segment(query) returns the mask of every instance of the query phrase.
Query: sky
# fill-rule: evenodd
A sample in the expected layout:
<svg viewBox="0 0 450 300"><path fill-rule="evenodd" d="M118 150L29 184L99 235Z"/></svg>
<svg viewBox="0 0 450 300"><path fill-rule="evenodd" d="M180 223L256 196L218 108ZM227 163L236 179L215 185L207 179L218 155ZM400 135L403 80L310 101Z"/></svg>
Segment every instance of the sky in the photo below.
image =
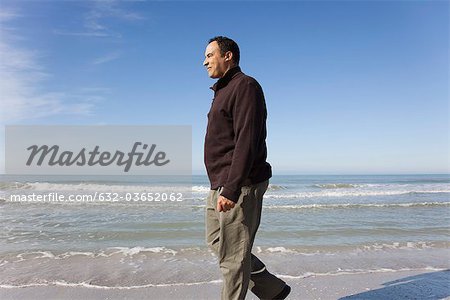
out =
<svg viewBox="0 0 450 300"><path fill-rule="evenodd" d="M192 125L192 162L194 174L204 174L203 145L208 113L213 95L209 88L216 81L209 78L202 64L208 39L218 35L228 36L240 44L242 72L257 79L264 91L268 110L268 159L275 174L433 174L450 172L449 69L449 1L230 1L21 1L1 0L0 7L0 170L4 170L4 126L21 124L36 125Z"/></svg>

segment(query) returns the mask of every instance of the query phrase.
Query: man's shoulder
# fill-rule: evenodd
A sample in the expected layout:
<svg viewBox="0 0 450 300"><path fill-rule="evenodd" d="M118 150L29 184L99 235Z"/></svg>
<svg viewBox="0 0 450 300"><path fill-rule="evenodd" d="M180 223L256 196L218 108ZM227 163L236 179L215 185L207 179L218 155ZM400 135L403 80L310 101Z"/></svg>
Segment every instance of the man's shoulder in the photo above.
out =
<svg viewBox="0 0 450 300"><path fill-rule="evenodd" d="M253 86L257 88L261 88L261 87L257 80L254 78L242 72L238 72L240 73L237 73L234 79L235 79L235 81L236 85L241 86L246 85Z"/></svg>

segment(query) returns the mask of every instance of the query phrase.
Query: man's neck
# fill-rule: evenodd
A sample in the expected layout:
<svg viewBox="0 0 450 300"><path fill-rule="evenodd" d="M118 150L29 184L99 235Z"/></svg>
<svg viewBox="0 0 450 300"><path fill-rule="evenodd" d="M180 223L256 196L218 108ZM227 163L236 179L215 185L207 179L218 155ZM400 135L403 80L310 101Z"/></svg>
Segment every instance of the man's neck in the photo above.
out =
<svg viewBox="0 0 450 300"><path fill-rule="evenodd" d="M232 65L230 65L225 72L221 78L225 77L228 72L232 69L236 67L238 67L238 65L234 64Z"/></svg>

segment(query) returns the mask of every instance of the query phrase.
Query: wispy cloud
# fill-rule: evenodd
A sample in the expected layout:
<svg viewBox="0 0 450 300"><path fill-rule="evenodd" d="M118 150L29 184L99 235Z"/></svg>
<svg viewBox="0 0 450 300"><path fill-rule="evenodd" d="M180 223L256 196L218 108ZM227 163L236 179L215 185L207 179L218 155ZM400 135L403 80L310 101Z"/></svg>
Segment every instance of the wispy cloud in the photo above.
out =
<svg viewBox="0 0 450 300"><path fill-rule="evenodd" d="M97 32L93 31L79 32L75 32L60 30L55 29L54 31L53 29L53 33L57 35L73 36L86 37L113 37L120 38L123 36L122 35L118 33L108 32Z"/></svg>
<svg viewBox="0 0 450 300"><path fill-rule="evenodd" d="M0 12L0 22L4 22L10 20L11 20L19 16L21 16L15 12L14 11L3 8L2 9Z"/></svg>
<svg viewBox="0 0 450 300"><path fill-rule="evenodd" d="M26 120L43 118L54 115L68 114L73 115L88 115L92 114L96 103L101 99L97 96L93 96L84 92L67 92L49 91L43 88L44 84L51 76L40 63L40 56L38 52L30 50L18 43L21 37L14 32L8 31L4 25L20 16L14 13L3 10L0 16L0 55L1 59L0 64L0 126L9 123L14 123Z"/></svg>
<svg viewBox="0 0 450 300"><path fill-rule="evenodd" d="M112 53L107 53L106 55L96 58L93 62L94 65L97 65L106 63L117 59L120 57L120 53L118 52L110 52Z"/></svg>
<svg viewBox="0 0 450 300"><path fill-rule="evenodd" d="M96 1L92 1L92 5L89 11L84 14L83 19L83 29L75 31L63 30L54 30L54 34L64 35L68 35L86 37L113 37L120 38L122 35L111 28L108 24L108 20L119 20L131 22L145 19L141 14L120 8L120 1L114 0L98 0Z"/></svg>

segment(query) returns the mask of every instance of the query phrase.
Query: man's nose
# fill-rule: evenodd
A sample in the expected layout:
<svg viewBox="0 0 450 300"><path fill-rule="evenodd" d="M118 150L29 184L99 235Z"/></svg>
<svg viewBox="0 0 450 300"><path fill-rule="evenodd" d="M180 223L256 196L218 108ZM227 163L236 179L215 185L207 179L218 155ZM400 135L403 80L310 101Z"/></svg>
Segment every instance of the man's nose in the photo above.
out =
<svg viewBox="0 0 450 300"><path fill-rule="evenodd" d="M203 63L204 66L207 66L208 64L208 62L206 58Z"/></svg>

